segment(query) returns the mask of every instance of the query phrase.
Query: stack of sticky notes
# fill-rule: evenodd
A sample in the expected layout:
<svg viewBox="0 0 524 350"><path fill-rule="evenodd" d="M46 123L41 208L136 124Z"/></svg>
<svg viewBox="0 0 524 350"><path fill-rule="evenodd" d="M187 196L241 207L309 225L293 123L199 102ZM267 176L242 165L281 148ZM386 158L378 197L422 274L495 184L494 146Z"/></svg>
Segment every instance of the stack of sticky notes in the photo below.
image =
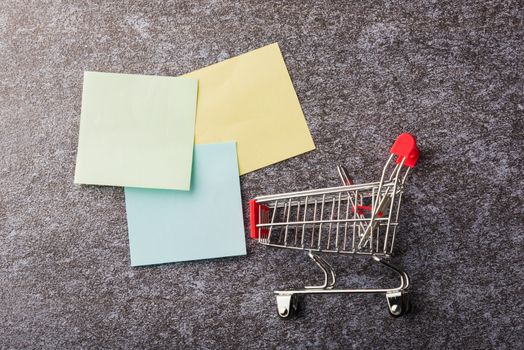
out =
<svg viewBox="0 0 524 350"><path fill-rule="evenodd" d="M80 128L75 180L79 184L124 186L128 225L131 265L135 266L241 255L246 254L239 176L314 149L314 145L281 53L277 44L267 46L179 77L171 77L89 72L84 75Z"/></svg>

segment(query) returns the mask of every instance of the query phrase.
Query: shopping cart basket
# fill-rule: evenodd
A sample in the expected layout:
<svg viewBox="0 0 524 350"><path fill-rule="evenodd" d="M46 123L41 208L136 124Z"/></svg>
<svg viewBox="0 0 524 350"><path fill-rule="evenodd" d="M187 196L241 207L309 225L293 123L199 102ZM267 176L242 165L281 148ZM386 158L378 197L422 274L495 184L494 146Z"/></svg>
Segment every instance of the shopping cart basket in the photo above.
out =
<svg viewBox="0 0 524 350"><path fill-rule="evenodd" d="M272 195L259 196L250 201L251 238L257 239L259 243L269 246L308 251L308 255L324 273L324 281L322 285L305 287L297 290L275 291L279 317L290 318L297 312L299 297L308 294L359 293L385 293L390 314L397 317L410 311L409 291L410 283L407 273L384 260L389 257L393 250L399 217L399 212L404 183L410 171L416 164L419 154L415 139L412 135L405 133L399 136L391 149L391 153L384 167L379 181L365 184L352 184L344 168L338 165L338 171L344 186ZM397 273L400 278L400 286L393 288L369 289L335 289L336 275L331 265L319 253L350 254L368 256Z"/></svg>

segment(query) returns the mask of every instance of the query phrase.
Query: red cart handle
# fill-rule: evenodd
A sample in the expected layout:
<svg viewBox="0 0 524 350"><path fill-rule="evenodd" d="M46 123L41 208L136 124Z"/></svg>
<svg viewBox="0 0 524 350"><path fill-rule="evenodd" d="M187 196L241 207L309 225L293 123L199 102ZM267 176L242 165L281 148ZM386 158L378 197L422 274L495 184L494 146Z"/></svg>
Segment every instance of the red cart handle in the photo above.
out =
<svg viewBox="0 0 524 350"><path fill-rule="evenodd" d="M416 164L418 160L419 156L419 151L417 147L415 137L408 133L404 133L399 135L391 149L391 153L397 155L398 157L396 161L399 165L405 157L404 165L413 168Z"/></svg>

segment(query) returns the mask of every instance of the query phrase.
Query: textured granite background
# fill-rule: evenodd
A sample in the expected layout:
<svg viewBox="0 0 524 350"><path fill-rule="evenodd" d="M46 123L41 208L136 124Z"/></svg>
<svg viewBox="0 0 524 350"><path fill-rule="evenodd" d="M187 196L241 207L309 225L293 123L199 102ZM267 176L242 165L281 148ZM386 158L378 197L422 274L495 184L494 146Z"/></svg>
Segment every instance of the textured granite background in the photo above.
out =
<svg viewBox="0 0 524 350"><path fill-rule="evenodd" d="M0 349L124 348L129 349L158 348L340 348L523 349L523 173L524 5L518 1L298 1L276 2L248 1L1 1L0 7ZM394 262L407 270L413 278L415 311L402 319L390 318L383 295L358 296L308 297L298 320L282 321L277 317L272 290L316 281L320 274L301 252L270 249L248 241L248 257L137 268L130 268L123 192L121 188L76 186L72 184L80 113L82 73L87 70L167 75L181 74L273 42L279 42L318 150L241 177L244 204L255 195L339 184L335 164L344 163L358 182L376 179L391 143L403 130L416 134L423 155L407 186ZM354 286L388 285L397 281L369 259L337 257L330 259L338 269L342 284Z"/></svg>

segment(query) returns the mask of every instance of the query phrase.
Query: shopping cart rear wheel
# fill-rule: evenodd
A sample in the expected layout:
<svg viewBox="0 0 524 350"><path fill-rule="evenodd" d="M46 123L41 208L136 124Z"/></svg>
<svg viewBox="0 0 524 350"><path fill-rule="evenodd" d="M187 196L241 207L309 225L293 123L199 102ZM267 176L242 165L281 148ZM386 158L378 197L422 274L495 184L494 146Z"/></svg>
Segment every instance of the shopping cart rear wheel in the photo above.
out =
<svg viewBox="0 0 524 350"><path fill-rule="evenodd" d="M283 319L290 319L294 317L297 313L299 308L299 299L296 294L286 295L280 295L276 294L277 304L277 312L279 317Z"/></svg>
<svg viewBox="0 0 524 350"><path fill-rule="evenodd" d="M388 302L388 310L390 315L396 318L408 314L411 310L411 303L409 293L402 291L404 292L390 293L386 294Z"/></svg>

